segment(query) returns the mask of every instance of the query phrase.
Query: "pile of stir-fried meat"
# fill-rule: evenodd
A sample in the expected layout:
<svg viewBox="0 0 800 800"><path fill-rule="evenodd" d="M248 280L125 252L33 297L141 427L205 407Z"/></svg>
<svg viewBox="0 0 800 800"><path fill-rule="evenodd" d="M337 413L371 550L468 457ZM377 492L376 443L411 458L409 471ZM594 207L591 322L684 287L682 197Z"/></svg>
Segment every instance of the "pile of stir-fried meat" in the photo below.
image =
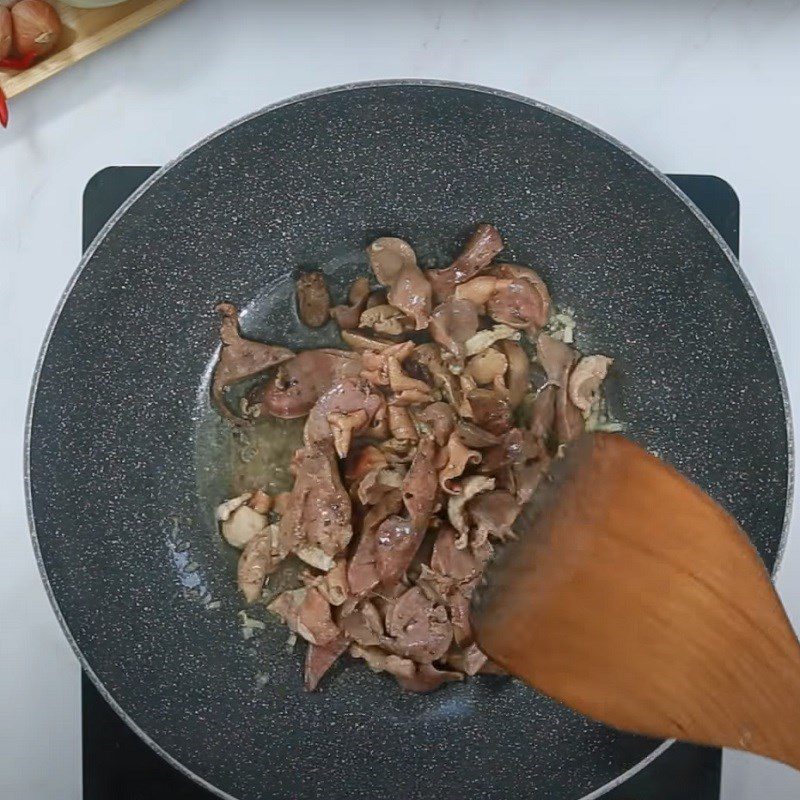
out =
<svg viewBox="0 0 800 800"><path fill-rule="evenodd" d="M578 435L598 402L598 391L612 360L600 355L584 356L560 339L543 332L552 315L548 288L530 267L493 262L504 246L496 228L482 223L450 267L423 271L408 243L396 238L379 238L366 249L378 289L364 276L351 285L348 304L332 307L322 273L303 274L297 282L300 319L316 328L333 317L349 350L322 349L299 352L242 338L234 306L220 304L222 349L213 379L212 396L221 413L236 425L257 424L266 414L285 419L305 417L304 444L292 458L293 490L273 497L258 489L224 502L217 511L223 537L241 551L237 581L247 603L259 602L270 574L291 554L305 563L301 586L275 596L267 607L308 643L304 681L310 690L345 651L377 670L391 673L405 690L425 691L479 672L496 671L473 641L469 620L469 598L495 548L512 535L512 526L564 443ZM276 369L233 408L226 394L231 384Z"/></svg>

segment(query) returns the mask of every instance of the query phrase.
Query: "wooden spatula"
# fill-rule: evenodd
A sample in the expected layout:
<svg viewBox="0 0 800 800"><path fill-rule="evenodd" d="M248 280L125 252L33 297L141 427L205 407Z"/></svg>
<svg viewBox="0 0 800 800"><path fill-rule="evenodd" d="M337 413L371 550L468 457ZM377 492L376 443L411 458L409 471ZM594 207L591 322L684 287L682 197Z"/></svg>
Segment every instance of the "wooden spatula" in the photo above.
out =
<svg viewBox="0 0 800 800"><path fill-rule="evenodd" d="M510 544L490 568L486 585L476 595L472 616L478 644L494 661L548 695L590 717L620 729L656 737L674 737L698 743L736 748L764 755L800 768L800 646L760 558L735 520L691 482L630 441L615 434L589 434L570 445L554 471L553 478L524 513L519 539Z"/></svg>

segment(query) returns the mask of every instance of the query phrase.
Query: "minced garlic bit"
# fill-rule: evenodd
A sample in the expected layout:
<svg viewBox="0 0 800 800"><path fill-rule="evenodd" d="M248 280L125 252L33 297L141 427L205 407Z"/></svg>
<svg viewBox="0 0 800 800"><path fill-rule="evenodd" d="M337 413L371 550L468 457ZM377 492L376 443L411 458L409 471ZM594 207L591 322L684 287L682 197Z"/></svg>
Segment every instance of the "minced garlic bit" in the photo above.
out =
<svg viewBox="0 0 800 800"><path fill-rule="evenodd" d="M574 341L574 335L577 324L575 317L575 313L572 308L566 307L557 311L552 316L545 330L551 337L567 344L572 344Z"/></svg>
<svg viewBox="0 0 800 800"><path fill-rule="evenodd" d="M244 610L240 610L237 615L241 622L241 627L245 628L263 630L266 628L265 623L255 618L248 616Z"/></svg>

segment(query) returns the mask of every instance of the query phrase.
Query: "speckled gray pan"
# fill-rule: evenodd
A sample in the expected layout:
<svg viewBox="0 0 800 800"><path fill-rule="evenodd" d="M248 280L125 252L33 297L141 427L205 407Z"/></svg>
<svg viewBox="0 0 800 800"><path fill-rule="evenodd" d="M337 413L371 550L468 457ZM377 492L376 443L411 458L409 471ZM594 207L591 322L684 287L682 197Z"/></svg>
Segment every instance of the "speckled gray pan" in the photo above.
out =
<svg viewBox="0 0 800 800"><path fill-rule="evenodd" d="M214 465L225 436L208 434L207 378L218 337L213 304L226 298L247 309L245 333L290 346L305 345L290 300L290 278L297 265L319 264L338 279L359 269L361 247L375 235L394 234L410 239L423 259L446 260L475 221L492 221L503 231L510 257L539 269L559 303L576 309L580 347L616 357L611 400L631 434L696 480L741 520L770 568L779 556L789 493L790 455L783 381L762 316L730 252L675 186L625 148L589 126L538 103L480 88L402 82L338 88L288 101L243 120L193 149L151 179L112 220L89 250L58 311L42 355L29 419L29 499L34 540L53 602L80 659L119 713L161 753L223 796L238 798L517 798L567 800L597 796L658 753L662 744L617 733L578 717L514 681L484 677L425 696L401 694L393 682L358 665L337 669L318 694L301 690L302 647L287 653L284 630L275 624L247 642L237 627L234 560L215 533L211 507L225 491L226 464Z"/></svg>

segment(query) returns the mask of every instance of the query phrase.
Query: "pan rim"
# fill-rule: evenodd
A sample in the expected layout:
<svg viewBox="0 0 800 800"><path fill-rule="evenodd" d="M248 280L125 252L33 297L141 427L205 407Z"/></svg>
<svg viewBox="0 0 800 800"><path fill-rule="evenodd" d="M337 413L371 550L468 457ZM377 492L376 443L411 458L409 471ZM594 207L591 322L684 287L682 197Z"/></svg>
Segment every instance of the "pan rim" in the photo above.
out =
<svg viewBox="0 0 800 800"><path fill-rule="evenodd" d="M573 115L548 104L519 94L481 85L434 79L402 78L347 83L299 94L276 102L236 119L206 136L161 167L142 183L112 215L86 249L60 297L47 329L35 364L25 420L23 460L25 500L29 531L38 570L57 620L81 666L103 698L129 727L164 760L184 775L224 800L239 799L216 787L181 763L158 744L135 722L109 692L91 667L66 623L45 568L34 517L30 469L30 460L33 414L41 371L48 352L51 339L67 301L83 271L102 242L128 210L156 183L174 167L213 140L262 115L305 101L340 93L387 87L427 87L462 90L511 100L552 114L597 136L635 161L661 182L686 205L720 247L748 295L767 339L780 384L787 436L787 475L786 502L780 541L772 574L773 581L778 573L783 556L791 520L794 493L795 454L791 408L786 378L773 333L760 302L732 250L700 209L672 180L634 151L608 133ZM628 780L665 752L676 740L663 741L640 761L607 783L583 796L580 800L595 800Z"/></svg>

